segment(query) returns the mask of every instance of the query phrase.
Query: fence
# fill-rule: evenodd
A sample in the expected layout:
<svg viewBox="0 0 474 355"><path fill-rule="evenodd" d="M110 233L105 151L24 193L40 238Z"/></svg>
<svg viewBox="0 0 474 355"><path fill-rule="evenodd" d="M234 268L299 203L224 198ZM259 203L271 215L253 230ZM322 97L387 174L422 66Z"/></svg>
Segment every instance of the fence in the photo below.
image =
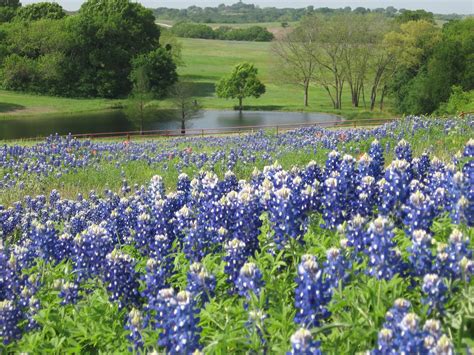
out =
<svg viewBox="0 0 474 355"><path fill-rule="evenodd" d="M123 138L130 140L134 137L144 138L157 137L175 137L211 136L247 133L252 133L261 130L272 131L277 134L293 129L307 127L342 128L372 127L381 125L396 120L393 118L389 119L378 118L374 119L365 119L357 121L332 121L304 123L295 123L272 125L242 126L215 128L202 128L204 129L188 128L183 131L181 129L159 130L129 131L117 132L107 132L76 134L72 134L73 137L80 139L108 139ZM41 140L47 137L35 137L33 138L24 138L28 141Z"/></svg>

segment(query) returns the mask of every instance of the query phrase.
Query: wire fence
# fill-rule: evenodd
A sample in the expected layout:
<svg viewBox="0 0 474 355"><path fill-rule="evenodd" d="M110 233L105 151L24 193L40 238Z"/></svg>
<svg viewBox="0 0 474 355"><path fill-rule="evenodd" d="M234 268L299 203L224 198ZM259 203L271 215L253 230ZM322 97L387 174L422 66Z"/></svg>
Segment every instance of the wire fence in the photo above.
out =
<svg viewBox="0 0 474 355"><path fill-rule="evenodd" d="M337 128L358 128L379 126L396 120L398 118L373 118L375 119L351 120L345 120L304 123L294 123L271 125L255 125L212 128L189 128L183 129L154 130L132 131L108 132L85 133L77 134L69 134L73 137L79 139L114 139L123 138L127 140L134 138L171 137L182 137L209 136L228 135L248 133L252 133L263 130L275 133L277 135L286 131L299 128L308 127ZM35 141L47 138L46 136L37 136L39 137L24 138L25 141Z"/></svg>

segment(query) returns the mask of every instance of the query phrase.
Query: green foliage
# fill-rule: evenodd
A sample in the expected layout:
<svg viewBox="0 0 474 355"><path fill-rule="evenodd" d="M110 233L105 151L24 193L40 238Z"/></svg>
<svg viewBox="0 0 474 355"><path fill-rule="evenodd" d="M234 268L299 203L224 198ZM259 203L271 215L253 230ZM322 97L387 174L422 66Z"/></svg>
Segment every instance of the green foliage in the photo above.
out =
<svg viewBox="0 0 474 355"><path fill-rule="evenodd" d="M451 91L451 95L446 103L442 103L437 111L438 114L449 114L453 115L462 112L470 112L474 111L474 90L466 92L462 90L461 86L453 86Z"/></svg>
<svg viewBox="0 0 474 355"><path fill-rule="evenodd" d="M432 113L439 107L442 102L446 102L450 96L450 86L459 85L465 92L474 89L474 19L467 19L460 21L454 21L444 26L440 40L431 40L425 36L420 36L420 31L416 31L417 26L423 21L412 22L414 30L404 38L411 36L412 40L408 41L417 53L417 60L412 62L408 61L403 61L395 74L390 86L396 101L396 107L400 113L421 114ZM405 50L406 46L400 47Z"/></svg>
<svg viewBox="0 0 474 355"><path fill-rule="evenodd" d="M250 96L258 98L265 93L266 89L264 84L257 78L258 70L251 63L241 63L236 66L230 76L222 78L216 85L216 92L218 97L225 98L239 99L239 109L241 112L243 108L242 103L243 99Z"/></svg>
<svg viewBox="0 0 474 355"><path fill-rule="evenodd" d="M161 7L154 10L155 15L158 19L178 21L188 21L198 23L225 23L229 24L246 23L276 22L281 23L298 21L308 14L321 14L327 16L344 13L355 13L364 14L374 12L378 13L390 18L402 13L404 11L395 9L393 6L372 10L368 8L360 7L352 9L348 6L343 8L332 8L326 7L316 8L313 6L308 6L304 8L292 8L262 7L252 4L248 4L240 1L230 5L222 4L216 7L201 7L194 5L184 9L169 8Z"/></svg>
<svg viewBox="0 0 474 355"><path fill-rule="evenodd" d="M170 54L159 46L160 31L152 12L141 5L127 0L90 0L84 3L76 16L67 16L59 5L51 3L32 4L18 10L18 20L4 26L6 46L2 80L4 88L63 96L98 97L114 98L127 96L130 92L133 84L130 77L134 60L148 60L151 73L150 82L152 90L159 95L176 80L176 67L171 57L179 58L179 46ZM165 44L172 49L171 42Z"/></svg>
<svg viewBox="0 0 474 355"><path fill-rule="evenodd" d="M213 39L215 38L215 33L213 29L209 26L202 24L198 24L186 22L179 22L173 26L171 30L175 35L179 37L190 38Z"/></svg>
<svg viewBox="0 0 474 355"><path fill-rule="evenodd" d="M434 24L435 23L434 14L421 9L417 10L404 10L400 15L396 17L396 21L400 23L405 23L411 21L418 21L423 20Z"/></svg>
<svg viewBox="0 0 474 355"><path fill-rule="evenodd" d="M131 69L131 60L138 55L151 51L158 46L160 32L158 27L154 22L154 18L152 12L146 9L142 5L125 0L89 0L82 5L73 28L75 46L74 71L77 76L76 80L79 84L78 91L84 96L117 97L127 95L131 89L131 84L128 79Z"/></svg>
<svg viewBox="0 0 474 355"><path fill-rule="evenodd" d="M163 97L166 92L167 88L174 84L177 80L176 64L173 61L171 52L161 47L155 50L138 56L132 60L132 70L130 76L132 82L135 88L140 87L139 91L147 91L153 94L157 97ZM145 75L147 79L146 89L140 81L143 83L143 79L139 79Z"/></svg>
<svg viewBox="0 0 474 355"><path fill-rule="evenodd" d="M263 27L259 26L253 26L245 28L234 28L227 26L222 26L214 30L212 27L203 24L186 22L179 22L173 26L171 30L176 36L186 38L217 39L221 40L244 41L268 42L273 40L274 38L273 34Z"/></svg>
<svg viewBox="0 0 474 355"><path fill-rule="evenodd" d="M43 2L39 2L22 7L17 11L16 18L21 21L35 21L41 19L58 19L65 18L66 14L62 7L57 3Z"/></svg>

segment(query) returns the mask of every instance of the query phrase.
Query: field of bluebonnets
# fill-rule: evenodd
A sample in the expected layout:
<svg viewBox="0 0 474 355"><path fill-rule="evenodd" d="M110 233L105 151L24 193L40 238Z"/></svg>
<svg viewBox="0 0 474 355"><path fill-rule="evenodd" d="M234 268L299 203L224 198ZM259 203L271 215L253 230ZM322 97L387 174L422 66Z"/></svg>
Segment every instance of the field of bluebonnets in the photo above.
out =
<svg viewBox="0 0 474 355"><path fill-rule="evenodd" d="M399 353L441 354L464 353L474 346L474 264L472 255L474 234L474 118L437 119L412 117L371 129L329 130L315 127L298 129L277 135L267 132L238 136L126 141L91 141L52 137L36 144L6 144L0 147L0 313L0 352L63 353L133 352L200 353L250 353L338 354L370 351L374 354Z"/></svg>

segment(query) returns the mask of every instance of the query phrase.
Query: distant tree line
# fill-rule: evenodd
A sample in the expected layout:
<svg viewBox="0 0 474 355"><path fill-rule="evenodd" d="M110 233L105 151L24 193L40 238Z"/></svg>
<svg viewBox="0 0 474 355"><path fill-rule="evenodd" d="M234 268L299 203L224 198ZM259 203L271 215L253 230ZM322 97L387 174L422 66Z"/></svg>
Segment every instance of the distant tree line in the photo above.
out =
<svg viewBox="0 0 474 355"><path fill-rule="evenodd" d="M299 21L304 17L310 15L331 15L345 13L365 14L370 13L375 13L389 18L402 17L406 18L416 16L411 20L416 20L423 19L418 17L417 11L413 11L404 9L397 9L392 6L384 8L369 9L362 7L351 8L349 6L342 8L335 9L326 7L316 8L312 5L305 8L284 8L268 7L262 8L252 4L246 4L241 1L231 5L226 5L222 4L216 7L207 7L191 6L186 9L177 9L161 7L153 10L157 19L179 21L188 21L198 23L245 23L268 22L294 22ZM445 21L462 18L461 15L451 14L453 15L436 15L436 19ZM426 12L422 11L422 16L426 16Z"/></svg>
<svg viewBox="0 0 474 355"><path fill-rule="evenodd" d="M204 24L185 22L179 22L173 26L171 30L176 36L186 38L216 39L221 40L247 41L268 42L274 40L273 34L263 27L259 26L252 26L248 28L234 28L227 26L222 26L216 29Z"/></svg>
<svg viewBox="0 0 474 355"><path fill-rule="evenodd" d="M310 85L318 85L324 88L331 100L335 109L342 109L342 93L347 87L350 91L352 107L364 106L373 110L378 106L383 107L385 98L389 96L395 100L394 108L401 113L420 114L431 113L445 106L452 92L459 97L455 101L459 102L471 96L466 93L474 89L474 18L451 21L441 28L434 23L433 18L422 11L418 11L392 19L375 13L365 14L343 13L328 17L315 14L307 16L282 39L274 43L273 52L279 60L277 73L283 81L300 85L303 89L304 105L308 106Z"/></svg>
<svg viewBox="0 0 474 355"><path fill-rule="evenodd" d="M155 96L162 96L168 87L176 82L176 53L172 44L160 40L160 28L156 25L153 13L139 4L128 0L89 0L84 3L77 14L73 16L67 16L61 6L55 3L36 3L22 7L18 0L1 0L0 5L0 76L1 86L6 89L64 96L117 98L127 96L131 93L138 76L137 72L146 72L149 87Z"/></svg>

